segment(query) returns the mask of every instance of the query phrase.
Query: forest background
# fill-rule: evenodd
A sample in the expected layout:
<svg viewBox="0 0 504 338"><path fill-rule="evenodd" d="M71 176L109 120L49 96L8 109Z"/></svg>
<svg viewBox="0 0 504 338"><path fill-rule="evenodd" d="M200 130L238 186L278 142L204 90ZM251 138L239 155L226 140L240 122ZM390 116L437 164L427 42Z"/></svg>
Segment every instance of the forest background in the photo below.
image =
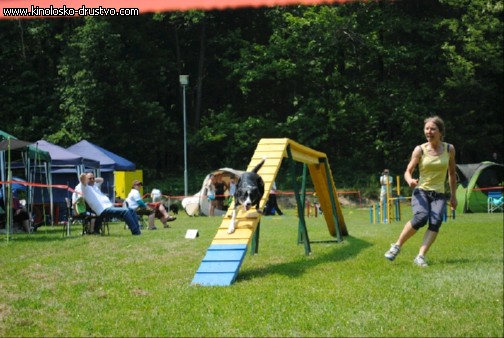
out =
<svg viewBox="0 0 504 338"><path fill-rule="evenodd" d="M190 75L187 90L188 165L190 194L199 190L201 179L208 171L222 167L245 170L260 138L285 137L327 154L337 186L378 193L378 177L383 168L390 168L392 175L402 175L415 145L424 142L423 121L429 115L439 115L445 120L447 131L446 140L457 147L457 163L473 163L491 159L493 151L502 156L503 130L503 0L411 0L407 1L378 1L312 6L296 6L214 11L196 11L147 14L134 17L99 17L0 21L0 129L24 140L44 139L64 147L85 139L131 160L144 171L144 181L159 185L166 194L177 195L183 192L184 154L182 91L178 75Z"/></svg>

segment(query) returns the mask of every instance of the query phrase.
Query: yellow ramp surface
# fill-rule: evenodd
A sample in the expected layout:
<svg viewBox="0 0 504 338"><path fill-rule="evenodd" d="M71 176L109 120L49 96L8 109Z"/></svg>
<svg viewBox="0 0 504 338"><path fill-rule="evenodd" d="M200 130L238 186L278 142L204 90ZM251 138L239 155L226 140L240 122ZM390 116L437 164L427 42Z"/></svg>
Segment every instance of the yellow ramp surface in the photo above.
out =
<svg viewBox="0 0 504 338"><path fill-rule="evenodd" d="M283 158L288 158L287 148L289 147L293 160L307 164L328 228L331 235L336 236L336 219L339 224L340 234L344 236L348 235L345 222L342 214L335 185L332 178L332 174L329 167L327 169L329 173L329 182L326 172L327 157L325 153L320 152L299 144L287 138L274 138L272 139L261 139L246 170L250 171L265 157L266 161L258 173L262 178L265 184L265 192L260 203L260 209L263 209L268 199L270 190L282 163ZM234 202L228 210L224 219L213 242L215 244L248 244L251 240L261 217L254 209L244 212L239 206L236 221L236 228L235 233L230 235L226 233L234 208ZM333 213L329 189L331 189L335 200L336 218Z"/></svg>
<svg viewBox="0 0 504 338"><path fill-rule="evenodd" d="M289 157L288 148L293 160L307 164L329 231L332 236L337 236L336 228L339 224L340 235L348 235L338 199L336 190L328 164L327 158L325 154L311 149L286 138L280 139L261 139L246 171L250 171L265 157L265 162L258 172L265 184L265 192L260 202L259 210L263 210L268 199L272 185L277 175L283 159ZM254 209L244 212L240 206L237 210L235 229L234 234L228 234L227 230L231 221L233 211L235 207L233 202L223 219L215 237L193 279L192 284L210 286L226 286L233 283L238 273L246 253L247 248L253 237L261 218L261 214ZM334 209L331 201L331 191L335 202Z"/></svg>

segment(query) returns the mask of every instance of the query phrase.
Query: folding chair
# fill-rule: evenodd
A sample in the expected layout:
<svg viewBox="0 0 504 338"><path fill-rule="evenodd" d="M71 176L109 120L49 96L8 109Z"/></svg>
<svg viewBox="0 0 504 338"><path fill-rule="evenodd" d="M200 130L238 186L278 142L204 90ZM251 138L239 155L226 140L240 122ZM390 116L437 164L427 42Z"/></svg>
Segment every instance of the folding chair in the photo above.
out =
<svg viewBox="0 0 504 338"><path fill-rule="evenodd" d="M69 236L71 233L71 227L74 221L80 221L82 224L82 235L86 234L88 227L93 219L97 219L97 216L91 215L87 213L86 208L85 202L77 204L78 211L74 210L72 203L70 198L65 198L65 201L67 209L67 222L63 228L63 235Z"/></svg>
<svg viewBox="0 0 504 338"><path fill-rule="evenodd" d="M146 223L143 216L147 216L151 214L151 212L147 212L147 211L144 213L138 213L137 211L138 221L140 225L140 229L144 229L146 227ZM129 208L129 205L127 201L124 201L123 203L123 207L128 208ZM124 229L127 229L128 227L126 223L124 223Z"/></svg>
<svg viewBox="0 0 504 338"><path fill-rule="evenodd" d="M503 212L504 210L504 202L503 193L501 192L490 192L488 193L487 204L487 209L489 213L493 213L495 211L499 211Z"/></svg>
<svg viewBox="0 0 504 338"><path fill-rule="evenodd" d="M107 235L110 235L109 222L109 217L101 217L101 225L100 232L103 237L105 234L105 230L107 230ZM100 216L96 217L99 218L99 217Z"/></svg>

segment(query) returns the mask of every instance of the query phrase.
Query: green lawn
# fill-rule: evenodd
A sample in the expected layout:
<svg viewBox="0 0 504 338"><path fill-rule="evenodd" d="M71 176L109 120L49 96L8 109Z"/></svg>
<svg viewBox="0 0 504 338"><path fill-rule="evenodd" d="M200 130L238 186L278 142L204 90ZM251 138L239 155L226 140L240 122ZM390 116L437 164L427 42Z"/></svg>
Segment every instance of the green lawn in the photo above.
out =
<svg viewBox="0 0 504 338"><path fill-rule="evenodd" d="M461 214L444 224L439 237L428 255L429 268L420 268L412 264L423 234L423 230L409 241L393 263L382 257L402 228L403 222L381 225L370 225L368 210L345 208L344 215L350 235L341 243L313 243L311 256L305 256L303 245L297 245L297 220L294 210L287 210L285 217L263 217L258 255L246 257L236 282L230 287L212 287L192 286L191 281L220 223L220 218L189 217L181 213L171 229L143 232L142 236L133 236L119 223L111 224L111 236L79 236L76 230L72 238L63 238L59 227L46 227L31 235L15 235L10 243L0 236L0 336L303 336L503 336L503 214ZM310 239L314 241L331 240L323 218L307 218ZM183 238L187 229L198 229L201 236L193 240ZM410 208L404 208L403 215L410 216Z"/></svg>

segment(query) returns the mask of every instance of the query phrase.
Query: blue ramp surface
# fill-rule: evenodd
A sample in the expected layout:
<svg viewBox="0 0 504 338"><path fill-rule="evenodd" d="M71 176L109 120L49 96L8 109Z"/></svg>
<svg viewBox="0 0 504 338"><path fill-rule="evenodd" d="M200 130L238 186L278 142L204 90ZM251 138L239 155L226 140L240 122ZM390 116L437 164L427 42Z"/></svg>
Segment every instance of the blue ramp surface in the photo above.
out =
<svg viewBox="0 0 504 338"><path fill-rule="evenodd" d="M247 244L212 244L209 248L202 262L193 279L192 284L196 284L208 286L230 286L234 281L239 271L247 250Z"/></svg>

